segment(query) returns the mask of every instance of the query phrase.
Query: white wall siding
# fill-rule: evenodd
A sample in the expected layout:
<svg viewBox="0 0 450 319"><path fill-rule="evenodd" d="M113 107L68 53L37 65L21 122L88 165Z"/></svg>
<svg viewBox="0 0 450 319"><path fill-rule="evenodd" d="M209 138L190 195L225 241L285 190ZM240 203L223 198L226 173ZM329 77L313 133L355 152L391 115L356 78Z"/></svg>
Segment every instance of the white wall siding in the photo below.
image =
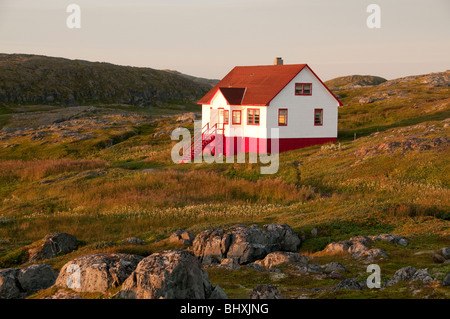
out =
<svg viewBox="0 0 450 319"><path fill-rule="evenodd" d="M267 122L267 128L279 128L279 134L280 138L325 137L337 137L337 125L338 107L339 103L321 83L308 68L304 68L271 102L268 107ZM295 83L312 83L312 96L302 95L295 95ZM288 109L288 126L278 126L278 110L281 109ZM318 108L323 109L323 126L314 126L314 110Z"/></svg>

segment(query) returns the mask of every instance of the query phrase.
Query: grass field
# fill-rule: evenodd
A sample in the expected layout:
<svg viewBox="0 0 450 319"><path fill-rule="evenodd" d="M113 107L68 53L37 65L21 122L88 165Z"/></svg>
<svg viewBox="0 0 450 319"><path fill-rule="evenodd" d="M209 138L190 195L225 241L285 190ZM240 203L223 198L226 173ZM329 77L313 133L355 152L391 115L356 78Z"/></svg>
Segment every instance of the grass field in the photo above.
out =
<svg viewBox="0 0 450 319"><path fill-rule="evenodd" d="M0 201L0 267L20 266L24 259L24 247L54 231L66 232L75 235L83 246L80 250L48 262L57 269L76 255L99 251L131 252L146 255L165 247L164 240L177 228L185 228L197 233L207 228L243 223L247 224L286 223L307 237L300 251L312 256L331 242L359 235L398 234L410 238L412 244L406 248L384 247L393 257L382 264L386 277L390 276L400 267L413 264L417 268L430 268L441 280L442 274L449 271L449 265L432 263L431 253L439 248L450 246L450 172L449 162L450 113L449 87L431 87L418 79L395 87L381 86L341 90L337 92L345 106L339 109L339 143L305 148L280 154L280 169L275 175L260 175L260 164L174 164L169 156L173 143L167 133L179 126L193 128L192 122L177 122L177 114L201 109L193 105L182 106L172 105L165 109L149 109L116 105L96 105L69 109L45 106L12 106L0 109ZM423 287L403 292L404 288L384 290L381 294L370 290L358 295L351 292L330 295L327 289L314 291L315 284L325 288L336 282L330 279L318 281L292 275L286 269L287 277L276 278L260 273L249 275L252 270L227 271L222 269L208 269L212 282L221 285L230 297L245 297L256 283L275 282L288 297L342 298L415 297L448 298L448 289ZM121 239L131 236L140 238L150 243L139 248L121 243ZM364 274L365 265L340 257L347 264L352 264L351 276ZM363 106L357 102L360 96L385 96L385 98ZM316 256L316 263L325 263L329 257ZM309 236L312 228L319 229L316 237Z"/></svg>

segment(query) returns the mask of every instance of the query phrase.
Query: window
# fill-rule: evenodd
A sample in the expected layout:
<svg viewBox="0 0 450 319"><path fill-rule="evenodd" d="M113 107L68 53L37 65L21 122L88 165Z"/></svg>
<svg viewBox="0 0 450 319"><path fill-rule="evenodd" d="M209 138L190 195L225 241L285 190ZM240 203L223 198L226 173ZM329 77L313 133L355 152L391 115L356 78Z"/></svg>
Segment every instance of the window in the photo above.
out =
<svg viewBox="0 0 450 319"><path fill-rule="evenodd" d="M315 109L314 112L314 125L317 126L322 126L323 124L323 109Z"/></svg>
<svg viewBox="0 0 450 319"><path fill-rule="evenodd" d="M224 110L224 121L223 121L225 125L229 124L229 110Z"/></svg>
<svg viewBox="0 0 450 319"><path fill-rule="evenodd" d="M241 123L241 111L239 110L233 110L232 113L232 124L235 125L240 125Z"/></svg>
<svg viewBox="0 0 450 319"><path fill-rule="evenodd" d="M295 95L312 95L312 84L310 83L296 83L295 86Z"/></svg>
<svg viewBox="0 0 450 319"><path fill-rule="evenodd" d="M286 109L279 109L278 112L278 125L281 126L287 126L287 120L288 110Z"/></svg>
<svg viewBox="0 0 450 319"><path fill-rule="evenodd" d="M260 123L260 110L258 109L248 109L247 114L247 124L250 125L259 125Z"/></svg>

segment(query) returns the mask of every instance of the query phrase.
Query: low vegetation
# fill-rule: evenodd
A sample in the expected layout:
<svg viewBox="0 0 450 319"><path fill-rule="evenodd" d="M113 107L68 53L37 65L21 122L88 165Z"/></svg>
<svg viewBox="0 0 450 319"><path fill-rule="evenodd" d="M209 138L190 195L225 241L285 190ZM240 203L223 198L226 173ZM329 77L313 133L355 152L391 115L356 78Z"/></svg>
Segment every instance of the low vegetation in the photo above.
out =
<svg viewBox="0 0 450 319"><path fill-rule="evenodd" d="M450 201L449 134L450 128L449 87L430 84L428 75L406 81L354 88L341 88L335 92L345 105L339 111L339 143L310 147L281 154L279 172L273 175L259 175L260 164L174 164L169 157L173 143L170 139L170 132L179 125L193 129L192 121L179 121L178 114L190 111L200 112L200 108L189 103L179 108L169 103L167 109L137 108L117 104L67 108L52 106L11 106L0 109L0 200L0 267L20 266L24 259L22 248L50 232L58 231L73 234L84 243L79 250L50 262L57 269L76 254L101 251L130 252L146 255L165 246L157 241L168 237L176 228L186 228L196 233L208 227L241 224L287 223L306 237L300 252L313 256L331 242L358 235L399 234L411 239L411 247L388 251L393 257L382 265L388 277L407 263L430 268L438 277L448 269L432 262L430 251L450 245ZM443 298L446 291L424 288L414 294L412 290L393 289L379 294L375 291L339 293L332 295L310 290L318 284L305 278L274 279L261 273L249 275L252 270L227 271L210 269L211 282L221 285L230 297L246 297L250 288L258 283L275 282L287 296L298 297L304 294L316 298L341 297L363 298L428 296L432 298ZM138 237L150 243L140 248L124 245L119 240L130 236ZM364 271L364 266L352 262L354 275ZM371 97L374 101L364 104L358 102L361 96ZM316 256L318 264L325 263L328 257ZM332 285L332 279L319 282L322 286ZM318 230L317 236L309 235L313 227Z"/></svg>

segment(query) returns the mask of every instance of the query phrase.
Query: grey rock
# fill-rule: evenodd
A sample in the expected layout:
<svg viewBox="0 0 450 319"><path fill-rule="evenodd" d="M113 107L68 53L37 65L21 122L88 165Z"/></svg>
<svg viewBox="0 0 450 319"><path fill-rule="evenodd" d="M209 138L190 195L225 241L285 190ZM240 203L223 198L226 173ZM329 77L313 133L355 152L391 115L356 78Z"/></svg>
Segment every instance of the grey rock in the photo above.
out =
<svg viewBox="0 0 450 319"><path fill-rule="evenodd" d="M341 241L337 242L331 243L326 246L324 250L325 253L333 255L336 254L342 254L348 252L349 247L350 249L351 243L348 241Z"/></svg>
<svg viewBox="0 0 450 319"><path fill-rule="evenodd" d="M215 287L209 282L207 273L201 267L200 263L197 258L188 252L179 250L166 250L151 255L143 259L134 271L123 284L121 290L116 297L131 299L203 299L224 297L223 291L219 288Z"/></svg>
<svg viewBox="0 0 450 319"><path fill-rule="evenodd" d="M414 275L416 273L417 269L411 266L407 266L400 269L396 271L393 277L387 282L386 286L391 287L389 286L393 286L396 284L401 281L409 281Z"/></svg>
<svg viewBox="0 0 450 319"><path fill-rule="evenodd" d="M448 273L447 274L443 280L442 285L445 286L450 286L450 272Z"/></svg>
<svg viewBox="0 0 450 319"><path fill-rule="evenodd" d="M233 258L238 260L241 265L250 263L263 258L268 254L275 251L288 251L295 252L298 248L301 242L300 238L288 225L282 224L269 224L259 228L256 224L249 227L241 226L234 226L230 232L226 232L222 229L212 229L206 230L197 235L193 243L193 252L205 264L209 264L220 263L221 259L226 258Z"/></svg>
<svg viewBox="0 0 450 319"><path fill-rule="evenodd" d="M230 234L226 234L223 229L208 229L198 234L195 238L193 242L193 251L194 255L199 257L201 261L205 264L209 264L220 263L221 259L226 257L230 245L231 239Z"/></svg>
<svg viewBox="0 0 450 319"><path fill-rule="evenodd" d="M358 281L356 279L352 278L348 278L343 280L334 288L334 291L337 291L342 289L355 290L362 290L362 288Z"/></svg>
<svg viewBox="0 0 450 319"><path fill-rule="evenodd" d="M43 289L45 289L53 285L57 276L56 272L48 265L44 264L37 264L22 268L12 268L0 270L0 299L13 299L26 297Z"/></svg>
<svg viewBox="0 0 450 319"><path fill-rule="evenodd" d="M195 237L192 233L187 230L183 229L181 229L176 231L172 234L171 235L168 240L171 243L177 243L185 245L190 246L192 245L195 238Z"/></svg>
<svg viewBox="0 0 450 319"><path fill-rule="evenodd" d="M210 299L228 299L228 297L224 291L223 291L221 287L217 285L213 288L209 297L207 298Z"/></svg>
<svg viewBox="0 0 450 319"><path fill-rule="evenodd" d="M226 258L222 259L220 266L227 269L231 270L235 270L240 268L240 266L238 260L234 258Z"/></svg>
<svg viewBox="0 0 450 319"><path fill-rule="evenodd" d="M314 264L307 264L299 263L297 266L297 267L301 274L302 273L313 273L322 274L323 272L323 271L320 265Z"/></svg>
<svg viewBox="0 0 450 319"><path fill-rule="evenodd" d="M250 296L250 299L285 299L282 295L278 288L273 285L266 284L262 285L255 286Z"/></svg>
<svg viewBox="0 0 450 319"><path fill-rule="evenodd" d="M145 242L142 240L138 238L134 237L129 237L124 239L121 241L124 242L131 244L140 245L145 245Z"/></svg>
<svg viewBox="0 0 450 319"><path fill-rule="evenodd" d="M325 274L326 273L330 273L335 271L342 272L346 272L347 270L345 266L340 263L336 262L331 262L323 266Z"/></svg>
<svg viewBox="0 0 450 319"><path fill-rule="evenodd" d="M46 235L44 239L34 244L32 248L28 250L29 256L29 262L38 261L53 258L57 256L62 254L66 254L76 249L77 249L78 243L76 237L69 234L56 232Z"/></svg>
<svg viewBox="0 0 450 319"><path fill-rule="evenodd" d="M20 269L17 275L18 282L20 283L21 288L27 292L27 294L32 294L47 288L51 286L55 283L57 277L57 273L52 269L52 267L46 264L36 264Z"/></svg>
<svg viewBox="0 0 450 319"><path fill-rule="evenodd" d="M441 249L441 253L445 259L450 259L450 247L446 247Z"/></svg>
<svg viewBox="0 0 450 319"><path fill-rule="evenodd" d="M342 272L337 270L334 270L328 274L328 278L329 277L332 279L342 279L343 277L343 276Z"/></svg>
<svg viewBox="0 0 450 319"><path fill-rule="evenodd" d="M311 231L311 235L312 237L316 237L318 233L318 232L317 228L313 228Z"/></svg>
<svg viewBox="0 0 450 319"><path fill-rule="evenodd" d="M420 269L416 271L410 280L411 281L419 281L425 283L429 283L435 281L435 280L430 274L427 268L423 269Z"/></svg>
<svg viewBox="0 0 450 319"><path fill-rule="evenodd" d="M282 264L292 262L296 262L307 263L309 259L305 256L301 255L298 253L276 251L278 252L274 252L270 253L263 259L255 262L267 268L271 268Z"/></svg>
<svg viewBox="0 0 450 319"><path fill-rule="evenodd" d="M14 299L19 297L23 291L20 286L17 285L17 281L16 276L17 278L18 269L14 268L7 269L0 269L0 299Z"/></svg>
<svg viewBox="0 0 450 319"><path fill-rule="evenodd" d="M110 288L120 286L132 273L143 258L135 255L121 254L92 254L85 255L70 261L63 266L56 281L56 286L67 287L78 292L100 292L105 293Z"/></svg>

